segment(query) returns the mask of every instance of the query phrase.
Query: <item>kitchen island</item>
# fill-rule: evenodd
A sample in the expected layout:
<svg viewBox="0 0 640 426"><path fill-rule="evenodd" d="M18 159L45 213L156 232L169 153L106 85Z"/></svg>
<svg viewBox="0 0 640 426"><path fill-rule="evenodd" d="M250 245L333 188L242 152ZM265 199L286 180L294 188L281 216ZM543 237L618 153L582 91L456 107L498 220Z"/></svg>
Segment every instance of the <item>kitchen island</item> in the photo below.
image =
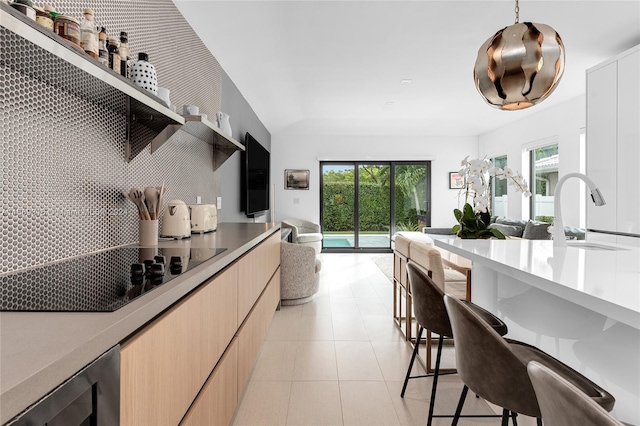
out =
<svg viewBox="0 0 640 426"><path fill-rule="evenodd" d="M553 247L552 241L530 240L435 240L436 246L464 257L472 261L471 295L473 301L502 318L510 328L507 336L537 346L580 372L612 393L617 400L613 413L620 420L640 425L640 249L632 247L576 242L565 248Z"/></svg>
<svg viewBox="0 0 640 426"><path fill-rule="evenodd" d="M236 265L260 247L269 247L269 253L277 254L277 259L269 259L269 270L275 270L279 265L279 255L280 227L278 223L221 223L215 232L200 235L194 234L189 240L171 241L160 241L158 247L164 250L173 249L179 252L186 248L191 257L205 256L214 248L225 248L226 250L134 300L113 312L0 312L0 425L5 423L41 398L112 347L126 341L135 341L135 337L162 318L164 314L174 311L185 301L204 287L203 283L215 283L214 278ZM238 279L238 300L255 300L255 296L240 298L250 286L243 283L256 280ZM238 302L238 326L235 316L232 331L239 327L251 306L242 306ZM273 296L279 296L279 275L272 280L277 286L271 295L269 306L273 304ZM153 246L139 249L153 253ZM259 265L252 261L257 271ZM267 311L263 318L270 318Z"/></svg>

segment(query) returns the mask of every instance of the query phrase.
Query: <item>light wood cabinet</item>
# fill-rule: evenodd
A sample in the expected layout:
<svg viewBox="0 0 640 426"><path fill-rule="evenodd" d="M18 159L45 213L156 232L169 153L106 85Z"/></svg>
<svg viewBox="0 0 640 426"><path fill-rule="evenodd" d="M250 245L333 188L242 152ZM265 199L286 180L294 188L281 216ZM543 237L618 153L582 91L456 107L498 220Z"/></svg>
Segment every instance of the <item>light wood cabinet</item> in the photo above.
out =
<svg viewBox="0 0 640 426"><path fill-rule="evenodd" d="M238 401L237 379L238 365L238 340L234 339L217 366L182 422L181 425L186 426L207 426L228 425L235 411Z"/></svg>
<svg viewBox="0 0 640 426"><path fill-rule="evenodd" d="M605 206L594 206L592 202L587 202L587 229L623 234L633 234L640 235L640 217L637 213L640 209L640 188L637 184L637 166L640 162L640 122L638 118L640 114L640 46L636 46L614 58L587 71L587 174L599 188L606 201Z"/></svg>
<svg viewBox="0 0 640 426"><path fill-rule="evenodd" d="M238 343L239 347L238 366L238 398L240 398L251 372L267 330L280 299L280 274L278 270L274 275L269 284L238 332Z"/></svg>
<svg viewBox="0 0 640 426"><path fill-rule="evenodd" d="M265 287L265 283L268 283L273 273L280 264L280 233L276 233L270 237L257 247L245 255L241 260L244 267L240 268L238 280L239 281L238 292L238 324L241 324L244 319Z"/></svg>
<svg viewBox="0 0 640 426"><path fill-rule="evenodd" d="M204 425L227 424L232 416L280 298L279 266L280 252L280 233L278 232L255 247L237 261L199 287L121 345L121 425L172 425Z"/></svg>
<svg viewBox="0 0 640 426"><path fill-rule="evenodd" d="M177 425L198 393L237 330L236 312L237 264L214 278L166 312L159 318L121 346L121 425Z"/></svg>

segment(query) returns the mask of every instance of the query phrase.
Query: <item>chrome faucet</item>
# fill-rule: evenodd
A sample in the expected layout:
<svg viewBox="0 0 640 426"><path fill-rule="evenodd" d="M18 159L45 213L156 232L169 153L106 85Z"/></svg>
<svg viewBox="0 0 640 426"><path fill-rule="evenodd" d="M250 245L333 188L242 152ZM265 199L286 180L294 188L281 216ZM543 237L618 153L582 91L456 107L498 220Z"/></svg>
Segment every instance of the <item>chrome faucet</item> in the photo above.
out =
<svg viewBox="0 0 640 426"><path fill-rule="evenodd" d="M563 223L561 215L561 190L564 183L568 178L577 177L583 180L588 185L591 192L591 198L596 206L601 206L605 204L605 201L601 193L592 180L582 173L568 173L558 180L554 193L554 211L553 234L553 247L565 247L567 246Z"/></svg>

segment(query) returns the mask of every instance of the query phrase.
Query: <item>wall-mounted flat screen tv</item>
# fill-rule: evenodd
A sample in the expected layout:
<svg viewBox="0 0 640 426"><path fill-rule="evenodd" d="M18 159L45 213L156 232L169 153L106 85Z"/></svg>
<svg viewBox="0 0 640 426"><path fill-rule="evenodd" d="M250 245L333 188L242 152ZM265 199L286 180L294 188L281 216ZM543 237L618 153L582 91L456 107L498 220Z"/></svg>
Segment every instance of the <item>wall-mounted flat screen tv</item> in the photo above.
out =
<svg viewBox="0 0 640 426"><path fill-rule="evenodd" d="M270 152L265 148L253 137L247 132L245 138L245 150L242 154L241 163L242 167L241 178L241 186L242 190L241 197L242 203L242 208L247 216L252 217L259 215L269 210L270 188Z"/></svg>

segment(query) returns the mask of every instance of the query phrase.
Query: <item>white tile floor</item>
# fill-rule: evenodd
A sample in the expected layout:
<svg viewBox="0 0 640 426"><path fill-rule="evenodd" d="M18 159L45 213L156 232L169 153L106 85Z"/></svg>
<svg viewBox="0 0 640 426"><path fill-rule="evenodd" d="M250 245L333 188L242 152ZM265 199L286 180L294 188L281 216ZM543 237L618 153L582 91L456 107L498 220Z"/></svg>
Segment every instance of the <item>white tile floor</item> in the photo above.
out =
<svg viewBox="0 0 640 426"><path fill-rule="evenodd" d="M432 378L411 379L404 398L399 398L411 351L392 319L392 284L368 254L320 254L323 263L319 291L309 304L281 308L275 315L234 418L233 425L426 425ZM439 378L435 414L449 414L454 412L462 386L457 374ZM491 413L493 408L470 394L466 400L464 413ZM478 419L467 418L460 421L460 425L500 425L500 418ZM445 348L443 366L453 366L453 348ZM523 426L535 425L535 420L519 416L519 424ZM436 418L433 425L450 425L451 418ZM425 374L417 365L413 374Z"/></svg>

